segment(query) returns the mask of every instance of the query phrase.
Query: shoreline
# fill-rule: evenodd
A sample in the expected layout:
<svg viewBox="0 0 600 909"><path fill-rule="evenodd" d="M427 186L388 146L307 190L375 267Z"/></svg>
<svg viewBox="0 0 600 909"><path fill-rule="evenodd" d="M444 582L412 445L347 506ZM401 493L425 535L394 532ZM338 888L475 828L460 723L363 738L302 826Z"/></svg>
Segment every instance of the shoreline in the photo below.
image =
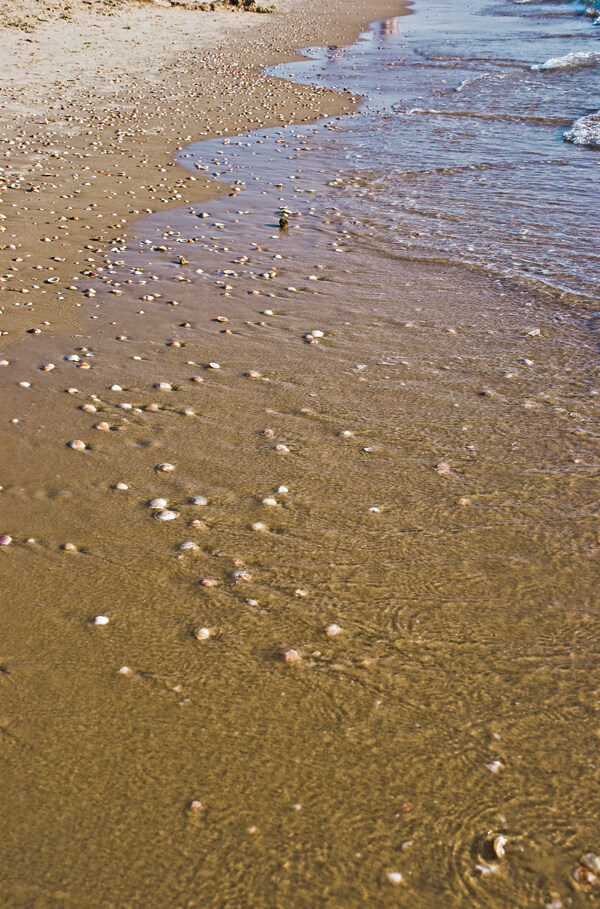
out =
<svg viewBox="0 0 600 909"><path fill-rule="evenodd" d="M76 288L87 259L101 256L124 239L133 226L144 215L214 199L227 192L228 186L194 176L175 162L176 153L191 142L278 125L309 122L350 112L354 105L349 97L264 76L260 70L271 64L299 60L298 47L319 44L350 44L370 21L404 13L405 4L396 0L364 0L349 12L339 0L322 16L305 0L273 14L196 12L179 8L146 7L132 3L109 17L95 15L79 5L73 21L40 23L40 30L32 33L4 27L0 31L8 50L0 67L0 81L5 87L0 105L4 150L12 153L4 158L0 198L0 350L37 327L67 332L80 326L81 292ZM66 74L47 91L49 76L53 74L52 52L55 40L80 41L91 31L95 36L95 49L81 45ZM156 48L145 46L152 37L158 47L165 28L173 30L172 43L181 42L184 47L165 55L150 74L157 84L145 83L145 60ZM31 70L11 89L10 80L27 42L36 42ZM124 61L111 46L116 29L137 34ZM194 26L207 22L201 47L192 49ZM236 57L228 60L222 42ZM64 97L68 83L77 85ZM142 22L136 33L134 19ZM103 77L105 86L93 85Z"/></svg>

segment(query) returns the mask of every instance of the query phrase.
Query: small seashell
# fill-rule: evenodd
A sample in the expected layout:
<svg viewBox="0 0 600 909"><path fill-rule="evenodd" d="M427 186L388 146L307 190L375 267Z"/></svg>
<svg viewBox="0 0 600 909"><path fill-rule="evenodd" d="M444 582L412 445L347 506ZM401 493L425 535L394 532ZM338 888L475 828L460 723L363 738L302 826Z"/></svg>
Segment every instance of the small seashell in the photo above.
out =
<svg viewBox="0 0 600 909"><path fill-rule="evenodd" d="M205 587L212 587L216 586L216 582L217 583L215 579L208 577L204 577L206 578L201 579L200 584Z"/></svg>
<svg viewBox="0 0 600 909"><path fill-rule="evenodd" d="M129 488L129 486L123 482L120 481L115 484L115 489L121 491L127 491Z"/></svg>
<svg viewBox="0 0 600 909"><path fill-rule="evenodd" d="M598 883L598 877L588 868L582 865L578 865L573 871L572 876L577 884L587 887L591 887Z"/></svg>
<svg viewBox="0 0 600 909"><path fill-rule="evenodd" d="M285 663L290 664L299 662L303 659L298 652L294 649L287 649L282 652L282 658Z"/></svg>
<svg viewBox="0 0 600 909"><path fill-rule="evenodd" d="M72 543L69 542L62 544L60 548L62 551L69 552L77 552L77 547Z"/></svg>
<svg viewBox="0 0 600 909"><path fill-rule="evenodd" d="M403 880L403 875L399 872L392 871L394 872L388 872L387 877L390 882L394 885L399 885Z"/></svg>
<svg viewBox="0 0 600 909"><path fill-rule="evenodd" d="M157 403L152 402L145 406L144 410L147 412L157 412L161 409Z"/></svg>
<svg viewBox="0 0 600 909"><path fill-rule="evenodd" d="M70 362L78 362L80 361L80 357L76 354L65 355L64 360Z"/></svg>
<svg viewBox="0 0 600 909"><path fill-rule="evenodd" d="M493 841L493 850L496 855L499 859L503 858L505 854L505 846L508 841L506 837L502 835L498 835Z"/></svg>
<svg viewBox="0 0 600 909"><path fill-rule="evenodd" d="M277 493L280 494L284 495L288 493L289 491L288 487L284 485L280 485L277 489Z"/></svg>
<svg viewBox="0 0 600 909"><path fill-rule="evenodd" d="M171 384L167 382L159 382L154 384L153 388L160 390L171 390L172 388Z"/></svg>
<svg viewBox="0 0 600 909"><path fill-rule="evenodd" d="M211 633L209 629L205 627L199 627L194 630L193 635L197 640L206 640L210 637Z"/></svg>
<svg viewBox="0 0 600 909"><path fill-rule="evenodd" d="M104 626L109 624L109 618L103 615L97 615L92 620L94 625L99 626Z"/></svg>
<svg viewBox="0 0 600 909"><path fill-rule="evenodd" d="M168 462L164 462L157 465L155 469L162 472L171 472L175 470L175 466Z"/></svg>
<svg viewBox="0 0 600 909"><path fill-rule="evenodd" d="M450 473L450 465L446 462L440 462L436 464L434 469L441 475L446 475Z"/></svg>
<svg viewBox="0 0 600 909"><path fill-rule="evenodd" d="M68 447L69 447L75 450L82 451L86 448L85 442L81 440L73 440L67 443Z"/></svg>
<svg viewBox="0 0 600 909"><path fill-rule="evenodd" d="M183 551L187 551L191 550L196 551L200 548L196 542L192 541L186 541L181 544L179 548Z"/></svg>
<svg viewBox="0 0 600 909"><path fill-rule="evenodd" d="M192 813L197 813L203 810L203 805L200 800L195 799L190 802L188 810Z"/></svg>
<svg viewBox="0 0 600 909"><path fill-rule="evenodd" d="M251 575L246 569L240 569L232 573L232 579L237 583L251 580Z"/></svg>
<svg viewBox="0 0 600 909"><path fill-rule="evenodd" d="M202 376L196 375L191 377L190 381L197 383L201 383L204 382L204 378Z"/></svg>
<svg viewBox="0 0 600 909"><path fill-rule="evenodd" d="M156 517L159 521L167 522L176 519L179 515L177 512L166 509L157 512Z"/></svg>
<svg viewBox="0 0 600 909"><path fill-rule="evenodd" d="M0 546L6 546L10 545L12 541L12 537L10 535L4 534L0 536Z"/></svg>
<svg viewBox="0 0 600 909"><path fill-rule="evenodd" d="M203 496L196 496L190 499L191 504L199 506L207 506L208 502L207 498Z"/></svg>
<svg viewBox="0 0 600 909"><path fill-rule="evenodd" d="M162 498L155 498L148 503L150 508L161 509L166 508L168 504L166 499Z"/></svg>
<svg viewBox="0 0 600 909"><path fill-rule="evenodd" d="M289 449L285 444L281 443L280 443L275 446L275 450L279 452L285 453L289 453Z"/></svg>
<svg viewBox="0 0 600 909"><path fill-rule="evenodd" d="M501 761L495 760L485 765L485 766L490 772L495 774L502 770L504 766Z"/></svg>
<svg viewBox="0 0 600 909"><path fill-rule="evenodd" d="M589 870L596 875L600 876L600 859L597 855L592 853L588 853L583 855L579 860L580 864Z"/></svg>
<svg viewBox="0 0 600 909"><path fill-rule="evenodd" d="M251 525L251 529L254 531L259 532L263 532L267 530L267 526L264 523L260 522L256 522L252 524Z"/></svg>
<svg viewBox="0 0 600 909"><path fill-rule="evenodd" d="M332 637L336 636L340 634L342 630L338 624L332 623L326 628L326 632L327 636Z"/></svg>
<svg viewBox="0 0 600 909"><path fill-rule="evenodd" d="M100 431L108 431L110 430L110 426L107 422L103 421L102 421L95 424L94 424L93 428Z"/></svg>
<svg viewBox="0 0 600 909"><path fill-rule="evenodd" d="M44 364L40 367L41 371L47 372L52 371L55 367L55 365L51 363L46 363L48 364Z"/></svg>
<svg viewBox="0 0 600 909"><path fill-rule="evenodd" d="M114 391L121 391L123 390L121 386L117 384L114 384L109 387L109 390Z"/></svg>
<svg viewBox="0 0 600 909"><path fill-rule="evenodd" d="M127 666L122 666L118 671L118 673L124 676L127 676L132 674L132 670Z"/></svg>
<svg viewBox="0 0 600 909"><path fill-rule="evenodd" d="M269 497L262 499L262 504L266 506L270 506L273 507L278 505L278 502L273 498Z"/></svg>
<svg viewBox="0 0 600 909"><path fill-rule="evenodd" d="M266 429L261 430L261 435L265 436L266 437L272 437L274 436L274 432L273 430L269 428L264 428Z"/></svg>
<svg viewBox="0 0 600 909"><path fill-rule="evenodd" d="M323 338L325 333L321 330L312 330L311 333L314 338Z"/></svg>
<svg viewBox="0 0 600 909"><path fill-rule="evenodd" d="M81 410L86 412L89 413L93 413L97 412L97 410L96 406L90 403L83 403L85 404L81 405Z"/></svg>
<svg viewBox="0 0 600 909"><path fill-rule="evenodd" d="M210 362L209 364L209 368L216 370L221 369L220 364L219 364L215 362Z"/></svg>

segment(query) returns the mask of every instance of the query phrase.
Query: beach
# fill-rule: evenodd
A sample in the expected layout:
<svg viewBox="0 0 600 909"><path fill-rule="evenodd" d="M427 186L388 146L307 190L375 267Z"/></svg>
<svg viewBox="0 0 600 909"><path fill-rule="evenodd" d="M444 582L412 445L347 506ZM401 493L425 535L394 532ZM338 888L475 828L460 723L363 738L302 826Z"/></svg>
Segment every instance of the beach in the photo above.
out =
<svg viewBox="0 0 600 909"><path fill-rule="evenodd" d="M598 388L592 244L584 245L595 152L565 143L560 132L584 112L582 73L568 71L570 106L564 108L560 74L534 67L565 55L563 19L532 20L529 8L486 22L468 0L452 32L446 8L365 1L355 4L284 1L274 13L216 12L146 3L83 3L1 4L3 180L0 210L1 576L0 731L3 789L0 907L132 907L585 906L597 895L597 548ZM568 20L580 48L588 33Z"/></svg>

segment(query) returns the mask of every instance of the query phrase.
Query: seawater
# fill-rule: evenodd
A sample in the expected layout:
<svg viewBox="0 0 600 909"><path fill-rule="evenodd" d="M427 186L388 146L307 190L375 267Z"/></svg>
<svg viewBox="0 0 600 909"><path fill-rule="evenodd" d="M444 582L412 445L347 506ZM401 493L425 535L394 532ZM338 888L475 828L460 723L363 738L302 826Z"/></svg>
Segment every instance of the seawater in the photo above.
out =
<svg viewBox="0 0 600 909"><path fill-rule="evenodd" d="M572 3L440 2L414 4L411 16L378 22L351 48L306 48L308 61L271 68L272 75L355 93L365 99L359 111L336 130L329 124L307 131L340 183L318 199L321 206L341 207L361 240L409 259L456 261L539 286L552 293L594 298L597 294L600 259L596 238L600 203L597 112L600 105L600 31L596 26L592 7ZM302 162L303 180L317 181L307 154ZM239 149L232 149L229 161L245 160Z"/></svg>

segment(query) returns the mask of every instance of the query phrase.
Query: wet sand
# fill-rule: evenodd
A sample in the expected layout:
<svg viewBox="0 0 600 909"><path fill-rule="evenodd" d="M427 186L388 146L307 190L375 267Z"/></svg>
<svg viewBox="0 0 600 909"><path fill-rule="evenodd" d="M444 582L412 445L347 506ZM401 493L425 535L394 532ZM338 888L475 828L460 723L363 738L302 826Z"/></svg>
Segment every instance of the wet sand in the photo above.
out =
<svg viewBox="0 0 600 909"><path fill-rule="evenodd" d="M105 197L128 185L127 177L107 178L104 155L74 169L72 148L57 183L56 219L71 205L83 223L52 221L47 212L23 213L2 366L2 906L421 906L587 905L588 893L571 876L581 854L597 849L597 608L594 597L598 530L594 486L597 471L596 350L587 325L532 293L472 271L395 260L329 214L310 213L313 186L290 190L290 175L301 182L291 150L297 140L281 138L280 184L239 172L234 198L169 164L200 119L206 132L249 125L245 104L206 100L231 83L231 62L205 60L199 98L191 57L164 65L160 93L182 82L170 147L162 134L131 136L110 153L115 171L130 175L136 203ZM309 5L272 24L262 16L242 55L255 117L338 115L348 103L325 94L252 75L284 33L288 48L327 40L352 40L359 25L387 11L366 4L350 24L318 17ZM28 263L55 266L61 289L77 275L79 289L37 296ZM114 213L105 237L128 237L104 246L89 215ZM42 227L66 262L37 258ZM129 95L146 130L143 84ZM290 207L289 229L278 231L278 196ZM21 287L31 290L34 313L23 308ZM68 139L82 153L94 137Z"/></svg>

